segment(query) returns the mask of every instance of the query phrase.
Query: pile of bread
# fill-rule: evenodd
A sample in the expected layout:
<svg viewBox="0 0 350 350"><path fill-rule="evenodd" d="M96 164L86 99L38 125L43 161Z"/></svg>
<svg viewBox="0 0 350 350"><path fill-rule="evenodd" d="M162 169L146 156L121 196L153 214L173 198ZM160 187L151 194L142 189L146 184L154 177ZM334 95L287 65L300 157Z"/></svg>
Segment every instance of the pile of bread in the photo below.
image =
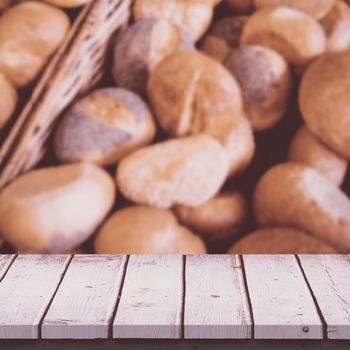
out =
<svg viewBox="0 0 350 350"><path fill-rule="evenodd" d="M135 0L133 6L133 23L117 35L113 49L113 67L105 67L114 82L113 86L100 86L74 102L62 117L52 140L57 164L48 168L37 169L18 177L0 193L0 234L20 252L38 252L61 253L79 250L87 240L97 253L204 253L214 251L224 253L333 253L350 251L350 200L342 187L350 157L350 6L343 0ZM277 127L289 112L295 93L303 122L286 152L284 162L273 166L254 185L252 198L245 196L235 182L256 159L255 136ZM0 70L6 83L21 87L36 75L31 68L29 75L26 66L6 68L0 50ZM15 62L16 46L4 43L13 19L9 14L15 7L0 17L0 49L8 46L8 61ZM17 60L30 58L22 39ZM38 2L27 1L16 7L39 6ZM38 70L44 63L49 51L43 49L45 58L37 61ZM51 4L80 3L84 1L55 1ZM51 24L52 20L38 13Z"/></svg>

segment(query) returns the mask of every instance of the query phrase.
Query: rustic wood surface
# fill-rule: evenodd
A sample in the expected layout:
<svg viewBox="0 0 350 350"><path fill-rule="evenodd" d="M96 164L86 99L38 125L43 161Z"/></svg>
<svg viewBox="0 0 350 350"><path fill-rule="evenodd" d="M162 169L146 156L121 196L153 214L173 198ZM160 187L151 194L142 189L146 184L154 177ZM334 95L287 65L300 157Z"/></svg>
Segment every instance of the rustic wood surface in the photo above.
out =
<svg viewBox="0 0 350 350"><path fill-rule="evenodd" d="M80 339L115 338L120 341L128 339L218 340L232 339L246 341L250 339L349 339L350 291L350 257L346 255L302 255L298 256L288 255L213 255L189 256L173 255L133 256L107 255L0 255L0 339L38 339L42 338L68 339Z"/></svg>
<svg viewBox="0 0 350 350"><path fill-rule="evenodd" d="M350 257L345 255L325 255L321 256L309 255L300 255L299 257L301 264L312 291L316 298L318 305L327 324L327 335L329 339L350 339Z"/></svg>

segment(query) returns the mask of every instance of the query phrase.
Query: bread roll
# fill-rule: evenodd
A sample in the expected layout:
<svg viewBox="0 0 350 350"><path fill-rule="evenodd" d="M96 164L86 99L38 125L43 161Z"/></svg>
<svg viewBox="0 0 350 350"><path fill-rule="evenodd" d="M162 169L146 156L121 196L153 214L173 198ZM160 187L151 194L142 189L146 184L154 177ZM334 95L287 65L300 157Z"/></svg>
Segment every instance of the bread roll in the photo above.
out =
<svg viewBox="0 0 350 350"><path fill-rule="evenodd" d="M215 137L219 138L224 136L237 125L242 115L242 99L240 89L237 82L225 68L219 63L203 54L196 52L178 52L167 57L155 68L150 77L148 84L148 93L152 107L155 113L160 126L172 136L182 136L190 134L207 133Z"/></svg>
<svg viewBox="0 0 350 350"><path fill-rule="evenodd" d="M136 21L147 18L164 18L172 21L181 28L183 28L191 37L193 41L198 40L205 32L208 28L212 19L214 5L212 0L165 0L135 0L133 14Z"/></svg>
<svg viewBox="0 0 350 350"><path fill-rule="evenodd" d="M348 252L350 248L350 200L343 192L325 177L315 170L302 164L292 163L287 163L275 166L268 171L262 178L257 185L254 196L254 209L257 222L261 226L284 226L293 227L311 234L315 237L324 241L333 246L341 252Z"/></svg>
<svg viewBox="0 0 350 350"><path fill-rule="evenodd" d="M255 0L256 9L260 9L271 6L276 6L280 5L290 7L304 12L319 19L325 16L331 9L335 1L336 0Z"/></svg>
<svg viewBox="0 0 350 350"><path fill-rule="evenodd" d="M16 107L17 102L18 98L16 90L13 86L0 71L0 129L5 125L12 115Z"/></svg>
<svg viewBox="0 0 350 350"><path fill-rule="evenodd" d="M23 87L35 79L46 63L49 57L60 45L67 33L69 26L69 20L66 14L61 10L49 5L36 1L26 1L10 8L0 19L0 72L4 73L9 80L17 87Z"/></svg>
<svg viewBox="0 0 350 350"><path fill-rule="evenodd" d="M143 148L126 157L120 162L117 172L117 184L124 196L135 203L164 208L169 208L176 204L182 204L190 206L197 206L202 204L217 193L224 182L228 172L228 160L225 151L218 141L207 135L198 135L179 139L174 139Z"/></svg>
<svg viewBox="0 0 350 350"><path fill-rule="evenodd" d="M45 0L47 3L61 7L66 8L70 8L79 7L85 5L89 3L94 0Z"/></svg>
<svg viewBox="0 0 350 350"><path fill-rule="evenodd" d="M28 252L47 253L62 253L74 248L89 238L100 224L113 205L115 197L115 186L112 179L107 172L91 164L84 163L79 164L35 170L19 177L0 193L0 232L4 239L20 250Z"/></svg>
<svg viewBox="0 0 350 350"><path fill-rule="evenodd" d="M190 51L195 49L193 44L188 34L171 22L165 19L148 18L137 22L123 32L119 36L114 49L114 61L113 76L118 86L131 90L141 95L145 95L148 78L150 73L160 61L169 55L177 51Z"/></svg>
<svg viewBox="0 0 350 350"><path fill-rule="evenodd" d="M337 250L328 244L299 230L283 227L276 227L274 228L267 228L258 230L247 235L242 238L231 247L228 252L230 254L336 254Z"/></svg>
<svg viewBox="0 0 350 350"><path fill-rule="evenodd" d="M311 64L304 74L299 91L299 104L302 115L308 128L312 132L322 141L333 150L346 159L350 159L350 126L349 117L350 109L349 105L350 97L350 51L330 53L321 57Z"/></svg>
<svg viewBox="0 0 350 350"><path fill-rule="evenodd" d="M295 135L290 146L289 151L288 160L292 162L302 163L313 168L321 173L337 186L340 186L343 182L347 170L348 162L343 158L339 156L331 150L319 140L304 126L302 126Z"/></svg>
<svg viewBox="0 0 350 350"><path fill-rule="evenodd" d="M345 2L340 0L336 0L335 4L331 10L321 21L321 23L326 33L327 37L327 48L329 52L335 51L339 51L346 50L350 48L350 7Z"/></svg>
<svg viewBox="0 0 350 350"><path fill-rule="evenodd" d="M240 45L240 40L243 29L249 17L247 16L234 16L232 17L226 17L217 21L213 23L208 33L204 37L200 44L200 50L209 56L223 63L223 61L230 51Z"/></svg>
<svg viewBox="0 0 350 350"><path fill-rule="evenodd" d="M323 54L326 49L326 37L322 27L315 18L301 11L287 7L281 6L264 8L254 13L249 19L244 28L241 40L241 44L246 45L254 45L265 46L278 52L290 63L297 66L304 66L308 64L317 57Z"/></svg>
<svg viewBox="0 0 350 350"><path fill-rule="evenodd" d="M233 75L237 80L241 88L243 96L245 114L254 130L259 131L269 129L278 123L284 115L287 109L291 90L291 76L288 64L278 53L270 49L259 46L243 46L231 51L224 60L224 65Z"/></svg>
<svg viewBox="0 0 350 350"><path fill-rule="evenodd" d="M55 135L55 153L59 160L64 163L71 163L81 161L88 161L103 165L114 164L122 158L136 149L146 145L151 142L155 135L156 127L149 109L145 102L135 94L127 90L116 88L105 88L93 92L74 104L72 108L67 112Z"/></svg>
<svg viewBox="0 0 350 350"><path fill-rule="evenodd" d="M232 241L237 235L241 234L243 229L247 222L248 214L247 203L244 197L237 191L220 193L203 204L194 208L182 205L175 206L175 212L181 223L189 227L206 241L210 247L226 241Z"/></svg>
<svg viewBox="0 0 350 350"><path fill-rule="evenodd" d="M101 254L202 254L207 252L204 244L200 238L178 223L175 216L169 210L155 208L144 206L135 206L120 210L113 214L100 229L95 240L95 252Z"/></svg>

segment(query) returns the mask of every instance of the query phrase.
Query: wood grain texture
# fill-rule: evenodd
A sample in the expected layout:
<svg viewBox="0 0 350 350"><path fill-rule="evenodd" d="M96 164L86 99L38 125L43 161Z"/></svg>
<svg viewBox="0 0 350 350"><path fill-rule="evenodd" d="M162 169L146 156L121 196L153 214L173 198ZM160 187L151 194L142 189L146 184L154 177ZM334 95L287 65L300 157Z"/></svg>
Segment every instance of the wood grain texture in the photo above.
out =
<svg viewBox="0 0 350 350"><path fill-rule="evenodd" d="M14 261L0 284L0 338L5 339L13 338L20 339L34 339L38 337L39 324L59 284L66 267L70 260L70 255L19 255Z"/></svg>
<svg viewBox="0 0 350 350"><path fill-rule="evenodd" d="M122 293L113 326L113 338L180 338L181 334L181 324L183 304L183 257L179 255L155 255L151 256L139 255L134 255L129 258L128 266L126 272Z"/></svg>
<svg viewBox="0 0 350 350"><path fill-rule="evenodd" d="M327 337L330 339L350 339L350 257L346 255L299 255L300 262L312 290L315 296L320 309L326 323Z"/></svg>
<svg viewBox="0 0 350 350"><path fill-rule="evenodd" d="M0 281L4 276L8 270L8 269L13 261L15 259L16 255L9 255L3 254L5 255L0 255ZM1 242L0 244L0 249L1 247Z"/></svg>
<svg viewBox="0 0 350 350"><path fill-rule="evenodd" d="M254 333L256 339L323 339L323 327L311 294L305 281L295 256L289 255L244 255L243 258L254 321Z"/></svg>
<svg viewBox="0 0 350 350"><path fill-rule="evenodd" d="M42 338L53 339L87 339L108 338L109 330L119 294L123 276L126 265L126 256L116 255L76 255L72 260L62 282L50 307L44 319L42 326Z"/></svg>
<svg viewBox="0 0 350 350"><path fill-rule="evenodd" d="M190 255L186 257L185 281L186 289L184 323L185 338L200 339L200 338L215 339L232 339L251 338L252 323L249 309L249 305L245 289L242 271L240 267L240 262L238 256L234 255Z"/></svg>

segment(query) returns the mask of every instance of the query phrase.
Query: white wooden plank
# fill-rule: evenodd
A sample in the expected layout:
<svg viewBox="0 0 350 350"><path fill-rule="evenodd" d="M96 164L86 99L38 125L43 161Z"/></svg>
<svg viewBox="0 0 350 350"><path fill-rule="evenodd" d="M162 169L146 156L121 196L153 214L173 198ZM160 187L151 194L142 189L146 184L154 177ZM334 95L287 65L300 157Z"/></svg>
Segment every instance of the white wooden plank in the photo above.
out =
<svg viewBox="0 0 350 350"><path fill-rule="evenodd" d="M327 337L330 339L350 339L350 257L346 255L299 255L300 262L317 302L326 323Z"/></svg>
<svg viewBox="0 0 350 350"><path fill-rule="evenodd" d="M126 256L118 255L75 255L68 268L61 284L42 324L42 338L51 339L87 339L108 338L109 328L111 324L119 293L126 263Z"/></svg>
<svg viewBox="0 0 350 350"><path fill-rule="evenodd" d="M2 278L3 278L7 271L9 267L15 258L17 256L13 254L12 255L8 254L3 254L5 255L0 255L0 282Z"/></svg>
<svg viewBox="0 0 350 350"><path fill-rule="evenodd" d="M185 303L184 326L185 338L200 339L198 338L227 339L251 338L252 324L247 296L244 285L244 281L239 259L237 255L190 255L186 257L185 274L185 278L186 294Z"/></svg>
<svg viewBox="0 0 350 350"><path fill-rule="evenodd" d="M113 329L113 338L180 338L181 334L181 324L183 304L183 257L179 255L154 255L150 256L140 255L130 256L126 273L121 297L114 322Z"/></svg>
<svg viewBox="0 0 350 350"><path fill-rule="evenodd" d="M66 267L70 260L70 255L19 255L14 261L0 284L0 339L33 339L38 337L39 324L59 284Z"/></svg>
<svg viewBox="0 0 350 350"><path fill-rule="evenodd" d="M323 327L311 294L305 281L295 256L291 255L244 255L243 258L252 310L254 323L254 333L256 339L319 339L323 338Z"/></svg>

